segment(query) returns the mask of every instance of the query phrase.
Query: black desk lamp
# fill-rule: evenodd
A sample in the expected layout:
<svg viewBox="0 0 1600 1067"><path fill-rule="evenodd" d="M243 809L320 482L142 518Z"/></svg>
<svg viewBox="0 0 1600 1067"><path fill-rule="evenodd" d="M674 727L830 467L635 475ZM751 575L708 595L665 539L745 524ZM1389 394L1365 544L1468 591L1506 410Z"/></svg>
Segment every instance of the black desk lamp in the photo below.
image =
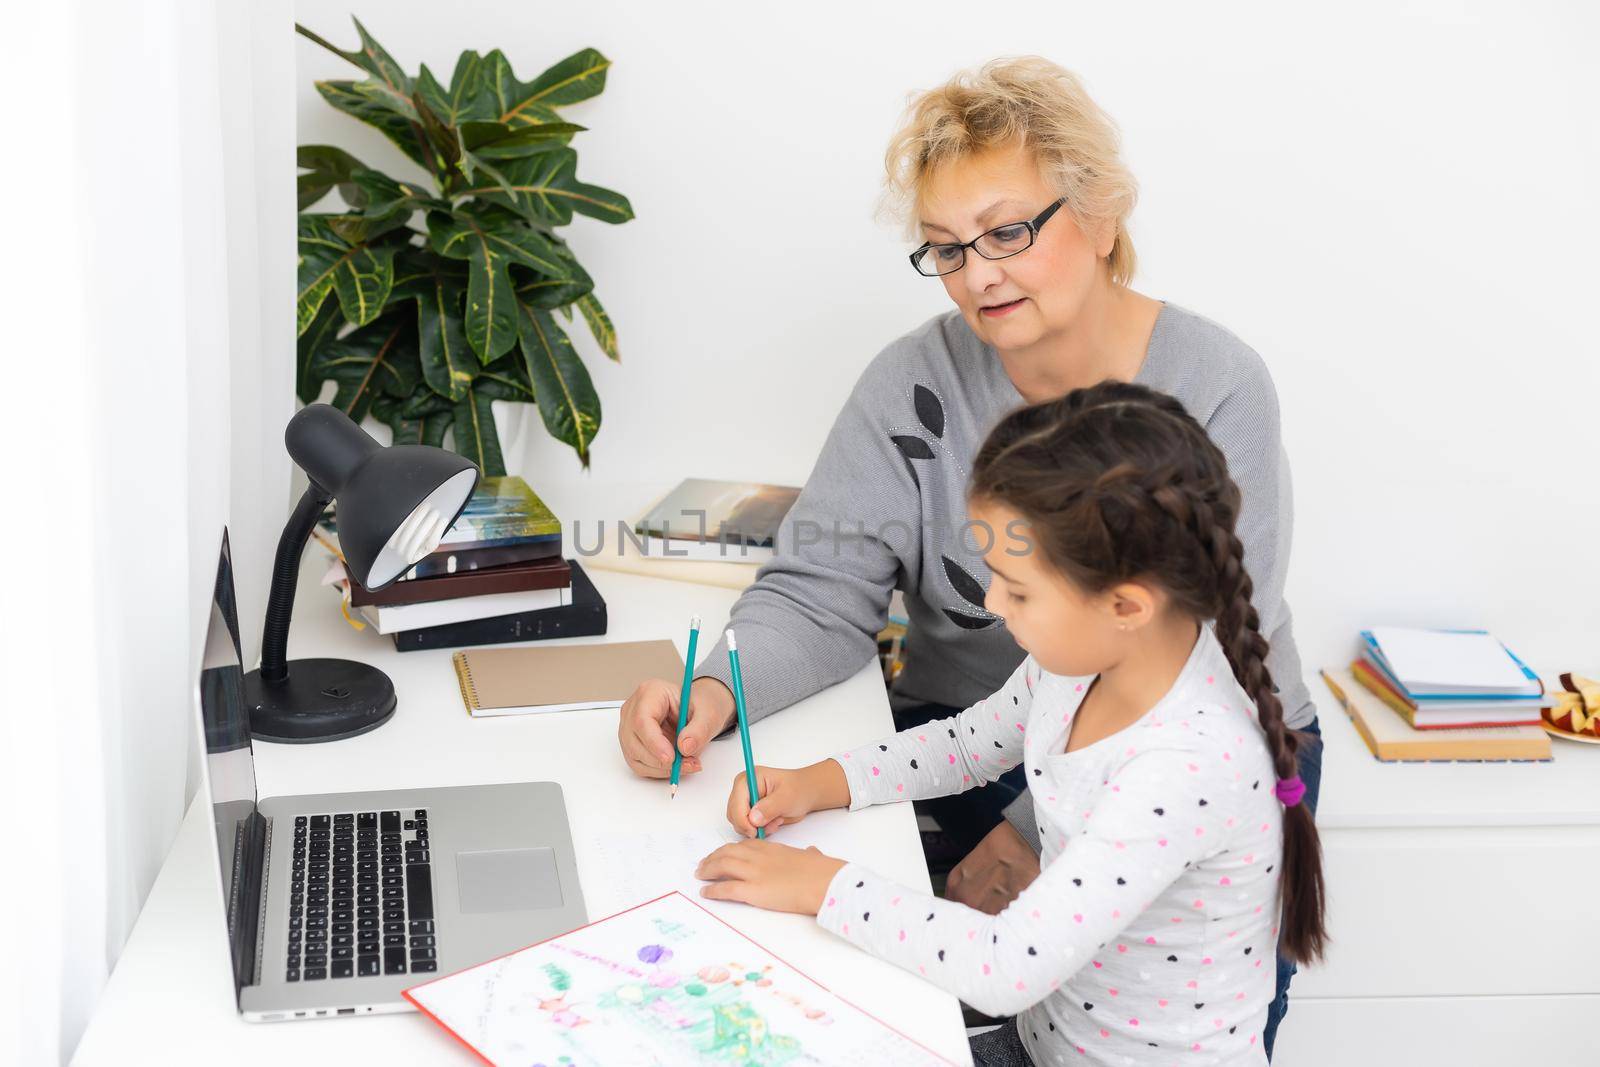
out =
<svg viewBox="0 0 1600 1067"><path fill-rule="evenodd" d="M479 469L465 458L440 448L413 445L381 446L343 413L324 403L303 408L289 421L285 436L287 451L311 480L283 531L277 550L267 611L260 668L244 677L253 737L262 740L289 743L320 742L354 736L376 728L392 716L397 703L392 683L382 671L361 662L335 659L286 659L287 639L303 547L328 503L337 498L338 535L349 578L371 591L389 585L433 550L464 509L478 481Z"/></svg>

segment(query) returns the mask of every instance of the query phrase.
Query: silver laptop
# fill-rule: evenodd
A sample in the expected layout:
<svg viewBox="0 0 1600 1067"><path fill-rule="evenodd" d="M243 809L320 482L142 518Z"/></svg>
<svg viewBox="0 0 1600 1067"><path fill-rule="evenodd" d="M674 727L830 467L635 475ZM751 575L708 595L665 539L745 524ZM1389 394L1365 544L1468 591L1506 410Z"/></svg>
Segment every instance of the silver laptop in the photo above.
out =
<svg viewBox="0 0 1600 1067"><path fill-rule="evenodd" d="M234 587L227 536L224 530L195 700L204 749L203 790L213 809L219 868L239 1011L250 1021L276 1021L409 1010L401 990L585 924L586 920L561 788L550 782L257 798L244 688Z"/></svg>

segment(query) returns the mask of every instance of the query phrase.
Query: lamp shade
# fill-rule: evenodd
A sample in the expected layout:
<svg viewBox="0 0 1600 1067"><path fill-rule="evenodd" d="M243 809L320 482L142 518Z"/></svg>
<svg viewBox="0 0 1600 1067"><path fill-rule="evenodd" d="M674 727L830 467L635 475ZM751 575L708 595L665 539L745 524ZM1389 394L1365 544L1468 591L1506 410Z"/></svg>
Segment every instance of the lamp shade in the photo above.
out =
<svg viewBox="0 0 1600 1067"><path fill-rule="evenodd" d="M338 537L349 576L371 591L390 584L433 549L467 504L478 480L478 468L467 459L444 449L414 445L381 446L341 411L324 403L306 406L289 421L285 436L287 451L313 482L337 500Z"/></svg>

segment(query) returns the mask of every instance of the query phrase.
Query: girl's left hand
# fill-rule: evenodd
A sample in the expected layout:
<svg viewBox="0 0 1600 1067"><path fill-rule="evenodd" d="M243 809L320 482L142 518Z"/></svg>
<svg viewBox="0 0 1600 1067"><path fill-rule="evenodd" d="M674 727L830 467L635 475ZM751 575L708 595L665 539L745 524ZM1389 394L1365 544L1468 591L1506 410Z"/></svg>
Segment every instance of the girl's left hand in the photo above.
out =
<svg viewBox="0 0 1600 1067"><path fill-rule="evenodd" d="M711 882L700 891L708 899L741 901L765 909L815 915L821 909L828 885L846 862L825 855L814 847L798 849L768 840L755 839L723 846L704 858L696 868L696 877Z"/></svg>

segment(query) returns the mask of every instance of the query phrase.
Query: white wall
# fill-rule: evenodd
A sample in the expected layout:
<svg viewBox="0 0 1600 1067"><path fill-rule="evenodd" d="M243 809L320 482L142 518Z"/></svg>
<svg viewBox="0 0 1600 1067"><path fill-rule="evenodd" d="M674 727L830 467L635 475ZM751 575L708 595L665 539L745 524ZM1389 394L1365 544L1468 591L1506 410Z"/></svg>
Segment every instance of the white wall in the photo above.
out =
<svg viewBox="0 0 1600 1067"><path fill-rule="evenodd" d="M584 343L606 410L590 476L561 448L530 431L521 469L569 516L596 499L646 504L633 484L663 486L689 475L800 482L860 368L888 341L945 307L940 288L907 268L898 232L873 220L883 147L907 92L997 54L1038 51L1078 71L1121 126L1143 193L1132 227L1143 265L1136 287L1222 321L1265 355L1278 381L1298 506L1290 593L1308 666L1345 657L1356 628L1373 622L1490 625L1546 670L1600 665L1595 419L1586 408L1600 393L1600 350L1593 331L1600 162L1595 135L1597 21L1591 4L1360 3L1291 10L1279 4L1064 5L1059 2L757 5L589 2L578 5L396 1L353 8L402 64L447 74L461 48L505 48L524 79L577 48L593 44L615 61L605 95L568 112L592 131L579 136L580 176L629 194L639 219L617 229L580 219L570 232L620 330L624 363L608 366ZM350 77L343 61L298 41L298 141L342 144L373 164L399 155L315 96L312 77ZM353 45L349 3L298 0L295 17L340 44Z"/></svg>

